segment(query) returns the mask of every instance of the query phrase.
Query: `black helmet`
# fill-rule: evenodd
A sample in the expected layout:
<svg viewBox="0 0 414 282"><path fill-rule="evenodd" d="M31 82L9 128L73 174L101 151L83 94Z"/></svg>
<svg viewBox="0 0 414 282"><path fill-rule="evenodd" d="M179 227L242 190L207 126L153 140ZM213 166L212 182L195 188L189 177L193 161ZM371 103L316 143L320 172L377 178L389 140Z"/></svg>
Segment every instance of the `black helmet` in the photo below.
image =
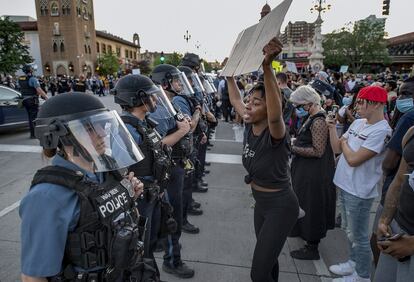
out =
<svg viewBox="0 0 414 282"><path fill-rule="evenodd" d="M198 55L193 53L186 53L182 59L181 61L181 65L183 66L187 66L193 69L201 67L200 66L200 59Z"/></svg>
<svg viewBox="0 0 414 282"><path fill-rule="evenodd" d="M205 90L199 75L193 71L190 67L184 66L178 66L177 68L185 74L190 83L190 84L194 91L199 92L204 92Z"/></svg>
<svg viewBox="0 0 414 282"><path fill-rule="evenodd" d="M124 124L116 112L108 110L98 98L84 93L75 92L73 93L64 93L53 97L47 100L40 108L37 119L35 121L35 135L40 141L40 145L45 149L56 149L65 147L65 153L72 158L81 157L83 161L91 165L91 170L98 172L108 171L123 168L131 165L143 159L142 154L130 136Z"/></svg>
<svg viewBox="0 0 414 282"><path fill-rule="evenodd" d="M192 69L190 67L186 66L178 66L177 68L182 72L184 72L188 79L189 78L190 78L193 73L194 73Z"/></svg>
<svg viewBox="0 0 414 282"><path fill-rule="evenodd" d="M157 84L161 85L165 89L178 95L185 95L190 96L194 94L194 92L185 74L178 69L174 66L167 64L162 64L155 67L151 73L150 78Z"/></svg>
<svg viewBox="0 0 414 282"><path fill-rule="evenodd" d="M22 69L22 71L26 74L34 72L32 71L34 70L32 65L28 64L27 64L23 66Z"/></svg>
<svg viewBox="0 0 414 282"><path fill-rule="evenodd" d="M113 89L113 93L115 96L114 101L121 106L134 107L138 107L145 104L149 104L150 95L155 95L160 92L160 89L154 84L152 80L147 77L143 75L134 75L130 74L121 78L117 83Z"/></svg>

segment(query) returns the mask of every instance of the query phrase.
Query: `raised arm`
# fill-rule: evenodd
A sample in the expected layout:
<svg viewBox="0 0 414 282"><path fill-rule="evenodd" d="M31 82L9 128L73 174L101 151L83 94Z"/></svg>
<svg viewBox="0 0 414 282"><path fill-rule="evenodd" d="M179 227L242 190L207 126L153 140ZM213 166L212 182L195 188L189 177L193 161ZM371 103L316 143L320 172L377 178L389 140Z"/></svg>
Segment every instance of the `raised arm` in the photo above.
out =
<svg viewBox="0 0 414 282"><path fill-rule="evenodd" d="M245 111L245 107L246 107L242 99L241 98L239 88L238 88L234 78L232 77L227 77L227 82L229 95L230 101L233 106L238 114L243 117Z"/></svg>
<svg viewBox="0 0 414 282"><path fill-rule="evenodd" d="M266 95L266 99L267 113L269 129L271 136L275 139L280 139L284 138L285 134L285 125L283 117L282 103L282 99L281 92L279 88L271 65L273 61L276 57L282 50L282 44L277 38L273 38L263 49L265 57L262 64L264 73L264 83Z"/></svg>

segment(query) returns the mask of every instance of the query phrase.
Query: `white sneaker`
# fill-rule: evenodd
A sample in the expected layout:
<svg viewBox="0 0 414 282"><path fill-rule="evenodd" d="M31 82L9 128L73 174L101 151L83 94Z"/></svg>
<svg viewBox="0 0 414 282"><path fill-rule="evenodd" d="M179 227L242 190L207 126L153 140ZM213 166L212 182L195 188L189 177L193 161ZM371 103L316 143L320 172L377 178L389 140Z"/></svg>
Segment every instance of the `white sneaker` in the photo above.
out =
<svg viewBox="0 0 414 282"><path fill-rule="evenodd" d="M372 281L368 278L363 278L359 276L356 272L355 272L350 275L344 276L340 278L336 278L331 281L333 282L370 282Z"/></svg>
<svg viewBox="0 0 414 282"><path fill-rule="evenodd" d="M335 274L341 276L352 275L355 271L355 262L351 260L348 260L348 261L344 263L340 263L335 265L331 265L329 268L330 271Z"/></svg>

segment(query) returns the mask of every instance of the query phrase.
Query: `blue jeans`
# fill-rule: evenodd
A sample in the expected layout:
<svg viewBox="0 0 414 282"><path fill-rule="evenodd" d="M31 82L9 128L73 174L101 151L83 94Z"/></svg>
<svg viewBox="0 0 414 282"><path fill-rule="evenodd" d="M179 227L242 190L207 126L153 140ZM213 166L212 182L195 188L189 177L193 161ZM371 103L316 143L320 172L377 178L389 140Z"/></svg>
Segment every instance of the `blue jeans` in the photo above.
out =
<svg viewBox="0 0 414 282"><path fill-rule="evenodd" d="M363 278L370 278L372 260L371 257L370 240L369 219L370 211L374 198L370 199L366 199L360 198L348 193L341 189L340 188L339 199L341 205L342 223L342 227L345 231L349 239L351 252L350 253L350 259L356 262L356 271L359 276Z"/></svg>

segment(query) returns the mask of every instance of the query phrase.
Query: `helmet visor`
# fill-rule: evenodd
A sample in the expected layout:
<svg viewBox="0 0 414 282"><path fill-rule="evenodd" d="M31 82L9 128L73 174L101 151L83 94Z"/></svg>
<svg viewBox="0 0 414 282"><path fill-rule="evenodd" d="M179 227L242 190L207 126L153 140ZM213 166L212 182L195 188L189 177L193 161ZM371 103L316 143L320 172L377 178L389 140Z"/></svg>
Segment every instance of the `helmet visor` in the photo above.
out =
<svg viewBox="0 0 414 282"><path fill-rule="evenodd" d="M194 90L194 91L199 92L204 92L205 90L201 81L199 77L196 73L192 73L189 78L191 84Z"/></svg>
<svg viewBox="0 0 414 282"><path fill-rule="evenodd" d="M217 90L214 84L214 81L212 77L210 76L207 77L209 82L214 90L214 92L217 92Z"/></svg>
<svg viewBox="0 0 414 282"><path fill-rule="evenodd" d="M156 99L156 116L162 119L169 119L174 118L177 114L177 112L164 91L160 85L159 87L159 91L157 92Z"/></svg>
<svg viewBox="0 0 414 282"><path fill-rule="evenodd" d="M211 94L215 92L211 85L207 79L206 78L203 82L204 90L205 88L205 93L210 94Z"/></svg>
<svg viewBox="0 0 414 282"><path fill-rule="evenodd" d="M116 111L108 111L91 116L74 120L68 122L68 127L71 133L71 137L63 137L68 139L63 142L67 146L73 146L73 155L76 157L82 157L85 161L90 163L93 168L93 172L103 172L121 169L141 161L144 157L129 133Z"/></svg>
<svg viewBox="0 0 414 282"><path fill-rule="evenodd" d="M187 78L183 72L178 73L171 76L170 81L169 80L172 90L174 91L178 94L181 95L192 96L194 95L194 91L189 82Z"/></svg>

